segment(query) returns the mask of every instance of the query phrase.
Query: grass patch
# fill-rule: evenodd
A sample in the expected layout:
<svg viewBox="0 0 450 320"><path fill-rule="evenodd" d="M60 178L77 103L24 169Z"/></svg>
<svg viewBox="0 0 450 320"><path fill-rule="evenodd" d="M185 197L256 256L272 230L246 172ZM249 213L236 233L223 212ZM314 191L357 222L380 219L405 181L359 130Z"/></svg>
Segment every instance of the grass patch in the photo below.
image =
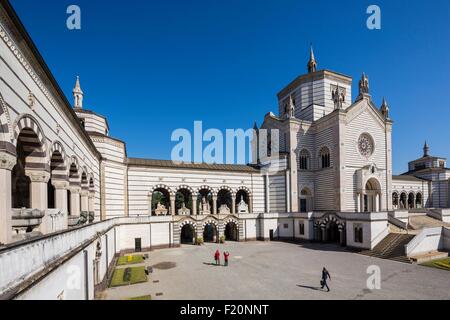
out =
<svg viewBox="0 0 450 320"><path fill-rule="evenodd" d="M147 281L147 276L145 272L145 267L131 267L129 268L115 269L110 285L110 287L114 287L130 285L138 283L142 283Z"/></svg>
<svg viewBox="0 0 450 320"><path fill-rule="evenodd" d="M141 255L131 255L129 256L123 256L118 259L117 265L138 264L144 262L144 257Z"/></svg>
<svg viewBox="0 0 450 320"><path fill-rule="evenodd" d="M422 265L435 268L441 269L445 270L450 271L450 257L448 258L430 261L422 264Z"/></svg>
<svg viewBox="0 0 450 320"><path fill-rule="evenodd" d="M124 299L127 300L151 300L151 295L147 295L143 296L130 298Z"/></svg>

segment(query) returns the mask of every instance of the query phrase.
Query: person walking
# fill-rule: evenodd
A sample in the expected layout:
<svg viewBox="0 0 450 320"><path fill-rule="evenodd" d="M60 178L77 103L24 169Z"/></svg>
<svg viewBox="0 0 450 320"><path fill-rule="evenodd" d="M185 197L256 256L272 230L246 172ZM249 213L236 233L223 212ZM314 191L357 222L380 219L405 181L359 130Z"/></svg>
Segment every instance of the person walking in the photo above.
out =
<svg viewBox="0 0 450 320"><path fill-rule="evenodd" d="M220 265L220 253L218 249L217 249L214 255L216 265Z"/></svg>
<svg viewBox="0 0 450 320"><path fill-rule="evenodd" d="M229 257L230 255L228 251L227 251L225 252L224 253L224 266L228 266Z"/></svg>
<svg viewBox="0 0 450 320"><path fill-rule="evenodd" d="M330 289L327 283L327 281L329 278L331 282L331 278L330 274L326 268L324 267L322 271L321 289L325 289L323 288L326 287L328 291L326 292L330 292Z"/></svg>

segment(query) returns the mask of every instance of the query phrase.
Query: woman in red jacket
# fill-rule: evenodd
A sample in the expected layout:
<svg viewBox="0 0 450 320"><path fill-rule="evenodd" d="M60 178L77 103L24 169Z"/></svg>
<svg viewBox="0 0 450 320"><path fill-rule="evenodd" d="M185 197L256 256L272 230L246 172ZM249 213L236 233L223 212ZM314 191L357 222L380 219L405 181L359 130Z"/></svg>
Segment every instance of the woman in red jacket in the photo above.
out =
<svg viewBox="0 0 450 320"><path fill-rule="evenodd" d="M214 255L215 260L216 264L216 265L220 265L220 253L218 249L217 249Z"/></svg>

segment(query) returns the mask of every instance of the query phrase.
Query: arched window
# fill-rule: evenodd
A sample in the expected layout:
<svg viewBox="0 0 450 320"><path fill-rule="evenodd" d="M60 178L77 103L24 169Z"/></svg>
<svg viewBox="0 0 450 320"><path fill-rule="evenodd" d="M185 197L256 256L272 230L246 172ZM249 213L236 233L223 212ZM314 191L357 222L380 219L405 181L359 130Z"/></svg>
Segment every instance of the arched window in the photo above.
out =
<svg viewBox="0 0 450 320"><path fill-rule="evenodd" d="M304 149L300 152L299 163L299 169L302 170L309 170L310 168L310 156L309 152L305 149Z"/></svg>
<svg viewBox="0 0 450 320"><path fill-rule="evenodd" d="M399 194L396 192L394 192L392 196L392 200L394 209L398 209L399 205Z"/></svg>
<svg viewBox="0 0 450 320"><path fill-rule="evenodd" d="M320 151L319 156L320 168L324 169L325 168L329 168L331 167L330 154L328 147L323 147Z"/></svg>

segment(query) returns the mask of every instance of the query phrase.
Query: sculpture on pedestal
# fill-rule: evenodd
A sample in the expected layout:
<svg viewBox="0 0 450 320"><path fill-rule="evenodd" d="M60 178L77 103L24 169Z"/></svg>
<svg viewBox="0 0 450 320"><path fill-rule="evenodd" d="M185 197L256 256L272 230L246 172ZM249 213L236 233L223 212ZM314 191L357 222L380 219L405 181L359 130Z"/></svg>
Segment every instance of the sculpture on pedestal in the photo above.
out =
<svg viewBox="0 0 450 320"><path fill-rule="evenodd" d="M238 205L238 213L249 213L249 208L247 204L245 202L242 196L241 195L241 199Z"/></svg>
<svg viewBox="0 0 450 320"><path fill-rule="evenodd" d="M207 200L206 201L206 197L203 197L202 200L200 214L203 215L209 214L211 213L210 208L210 206Z"/></svg>
<svg viewBox="0 0 450 320"><path fill-rule="evenodd" d="M168 211L168 210L164 205L159 202L158 201L157 207L155 211L155 214L158 216L163 215L167 215Z"/></svg>
<svg viewBox="0 0 450 320"><path fill-rule="evenodd" d="M179 210L178 208L178 215L190 215L190 209L187 208L185 204L185 202L183 202L182 206Z"/></svg>

